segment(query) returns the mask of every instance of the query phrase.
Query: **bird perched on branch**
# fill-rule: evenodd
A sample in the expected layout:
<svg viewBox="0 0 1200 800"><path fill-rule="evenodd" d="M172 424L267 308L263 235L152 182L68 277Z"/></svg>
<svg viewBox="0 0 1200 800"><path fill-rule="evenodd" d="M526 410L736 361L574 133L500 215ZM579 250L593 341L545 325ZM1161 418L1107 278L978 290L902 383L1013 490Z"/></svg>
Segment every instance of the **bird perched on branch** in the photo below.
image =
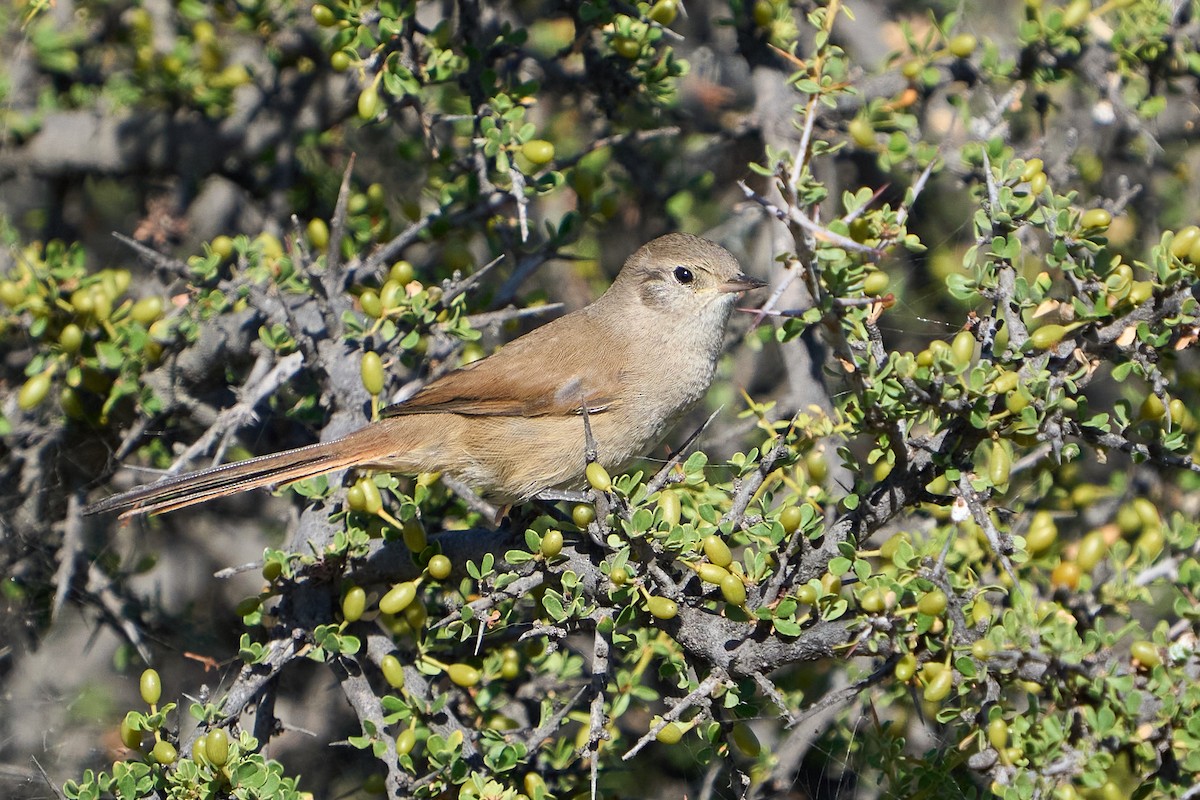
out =
<svg viewBox="0 0 1200 800"><path fill-rule="evenodd" d="M598 463L615 472L647 452L710 387L726 328L736 294L765 284L744 274L733 256L718 244L679 232L652 240L629 257L611 287L595 302L519 337L492 355L434 380L406 402L385 408L379 419L342 438L165 479L100 501L84 509L85 515L119 511L122 517L177 509L258 487L288 483L347 468L378 470L407 474L438 471L450 475L498 503L516 503L547 489L581 484L587 465L584 408L592 431Z"/></svg>

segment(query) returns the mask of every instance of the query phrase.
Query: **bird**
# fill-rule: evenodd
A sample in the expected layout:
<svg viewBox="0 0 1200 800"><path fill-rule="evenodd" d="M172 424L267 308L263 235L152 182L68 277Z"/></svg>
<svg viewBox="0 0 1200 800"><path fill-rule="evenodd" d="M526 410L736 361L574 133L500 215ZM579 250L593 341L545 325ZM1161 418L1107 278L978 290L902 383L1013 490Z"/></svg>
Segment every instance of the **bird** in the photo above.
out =
<svg viewBox="0 0 1200 800"><path fill-rule="evenodd" d="M404 474L442 472L479 492L486 500L507 506L523 502L545 490L581 486L588 462L585 416L593 436L595 461L617 473L644 455L703 397L712 381L736 296L766 284L745 274L733 254L714 242L684 233L670 233L644 244L629 257L607 291L592 303L518 337L490 355L435 379L406 401L384 408L375 420L341 438L160 480L95 502L82 510L85 516L118 512L120 517L167 512L255 488L282 485L343 469L372 470Z"/></svg>

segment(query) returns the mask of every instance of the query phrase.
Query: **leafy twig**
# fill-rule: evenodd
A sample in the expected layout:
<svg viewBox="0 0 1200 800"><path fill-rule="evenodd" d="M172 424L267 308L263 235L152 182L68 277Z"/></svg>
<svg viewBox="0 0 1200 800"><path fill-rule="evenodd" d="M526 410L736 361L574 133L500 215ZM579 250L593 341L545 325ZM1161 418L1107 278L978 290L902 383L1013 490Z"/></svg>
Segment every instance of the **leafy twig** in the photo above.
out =
<svg viewBox="0 0 1200 800"><path fill-rule="evenodd" d="M680 700L631 747L622 757L623 762L630 760L648 744L657 737L658 733L671 722L678 720L683 713L694 705L703 705L707 707L709 701L708 696L715 687L726 679L721 671L714 669L699 685L686 696Z"/></svg>

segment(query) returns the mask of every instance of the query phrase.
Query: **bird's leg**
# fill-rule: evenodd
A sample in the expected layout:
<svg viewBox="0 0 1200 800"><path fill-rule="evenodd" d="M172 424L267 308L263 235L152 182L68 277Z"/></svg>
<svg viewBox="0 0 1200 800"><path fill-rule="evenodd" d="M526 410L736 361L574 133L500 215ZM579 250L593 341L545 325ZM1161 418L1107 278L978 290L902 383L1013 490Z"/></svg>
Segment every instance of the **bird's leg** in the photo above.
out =
<svg viewBox="0 0 1200 800"><path fill-rule="evenodd" d="M586 402L581 403L581 412L585 434L585 458L587 463L595 462L598 458L598 449L591 429L589 409Z"/></svg>

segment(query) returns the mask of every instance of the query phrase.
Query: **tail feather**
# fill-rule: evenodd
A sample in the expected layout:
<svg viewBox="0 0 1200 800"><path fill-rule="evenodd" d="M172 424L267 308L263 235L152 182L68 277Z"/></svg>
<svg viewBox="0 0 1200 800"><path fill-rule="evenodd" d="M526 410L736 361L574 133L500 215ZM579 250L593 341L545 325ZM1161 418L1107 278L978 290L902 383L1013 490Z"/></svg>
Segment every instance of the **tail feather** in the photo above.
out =
<svg viewBox="0 0 1200 800"><path fill-rule="evenodd" d="M269 485L282 485L363 463L363 453L357 448L347 446L344 440L313 445L223 465L145 485L91 504L82 510L85 515L119 512L122 519L139 514L165 512L204 502L219 497Z"/></svg>

